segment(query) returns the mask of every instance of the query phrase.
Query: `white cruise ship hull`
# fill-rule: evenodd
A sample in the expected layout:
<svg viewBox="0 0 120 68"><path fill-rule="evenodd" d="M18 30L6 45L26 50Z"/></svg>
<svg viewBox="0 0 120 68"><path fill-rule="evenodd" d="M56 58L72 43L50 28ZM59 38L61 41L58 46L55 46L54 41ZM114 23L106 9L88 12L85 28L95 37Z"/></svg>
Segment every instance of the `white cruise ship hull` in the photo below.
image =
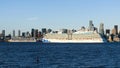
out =
<svg viewBox="0 0 120 68"><path fill-rule="evenodd" d="M104 43L104 41L99 39L89 40L64 40L52 39L43 39L42 42L45 43Z"/></svg>

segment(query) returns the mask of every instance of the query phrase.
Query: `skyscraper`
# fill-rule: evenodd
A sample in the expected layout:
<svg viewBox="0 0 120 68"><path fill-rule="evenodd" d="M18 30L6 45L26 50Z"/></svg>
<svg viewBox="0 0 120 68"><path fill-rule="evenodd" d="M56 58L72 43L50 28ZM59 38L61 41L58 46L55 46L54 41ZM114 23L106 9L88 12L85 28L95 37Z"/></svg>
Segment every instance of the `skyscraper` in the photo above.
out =
<svg viewBox="0 0 120 68"><path fill-rule="evenodd" d="M2 36L5 37L5 30L2 30Z"/></svg>
<svg viewBox="0 0 120 68"><path fill-rule="evenodd" d="M38 29L36 29L35 32L35 36L37 39L38 35Z"/></svg>
<svg viewBox="0 0 120 68"><path fill-rule="evenodd" d="M19 29L18 31L18 37L22 36L21 35L21 31Z"/></svg>
<svg viewBox="0 0 120 68"><path fill-rule="evenodd" d="M116 36L118 33L118 25L114 25L115 33Z"/></svg>
<svg viewBox="0 0 120 68"><path fill-rule="evenodd" d="M23 33L22 31L22 37L25 37L26 36L24 31Z"/></svg>
<svg viewBox="0 0 120 68"><path fill-rule="evenodd" d="M100 23L99 32L101 35L104 35L104 24L102 23Z"/></svg>
<svg viewBox="0 0 120 68"><path fill-rule="evenodd" d="M106 34L110 34L110 29L106 29Z"/></svg>
<svg viewBox="0 0 120 68"><path fill-rule="evenodd" d="M4 40L5 38L5 30L2 30L2 34Z"/></svg>
<svg viewBox="0 0 120 68"><path fill-rule="evenodd" d="M13 37L15 37L15 30L13 30Z"/></svg>
<svg viewBox="0 0 120 68"><path fill-rule="evenodd" d="M42 34L39 30L38 34L38 38L40 38Z"/></svg>
<svg viewBox="0 0 120 68"><path fill-rule="evenodd" d="M115 28L112 29L112 34L115 35L116 33Z"/></svg>
<svg viewBox="0 0 120 68"><path fill-rule="evenodd" d="M32 37L35 37L35 29L32 29L31 32Z"/></svg>
<svg viewBox="0 0 120 68"><path fill-rule="evenodd" d="M89 22L89 29L90 31L94 31L94 27L93 22L91 19Z"/></svg>

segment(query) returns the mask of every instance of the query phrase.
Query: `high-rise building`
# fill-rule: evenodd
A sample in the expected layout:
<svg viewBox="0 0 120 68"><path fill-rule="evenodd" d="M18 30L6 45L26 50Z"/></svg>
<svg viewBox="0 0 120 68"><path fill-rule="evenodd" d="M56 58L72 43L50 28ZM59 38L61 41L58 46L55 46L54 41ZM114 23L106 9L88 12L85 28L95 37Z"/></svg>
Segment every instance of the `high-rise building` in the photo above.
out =
<svg viewBox="0 0 120 68"><path fill-rule="evenodd" d="M32 29L31 32L32 37L35 37L35 29Z"/></svg>
<svg viewBox="0 0 120 68"><path fill-rule="evenodd" d="M114 25L115 33L116 36L118 33L118 25Z"/></svg>
<svg viewBox="0 0 120 68"><path fill-rule="evenodd" d="M15 30L13 30L13 37L15 37Z"/></svg>
<svg viewBox="0 0 120 68"><path fill-rule="evenodd" d="M5 30L2 30L2 36L5 37Z"/></svg>
<svg viewBox="0 0 120 68"><path fill-rule="evenodd" d="M25 37L26 36L24 31L23 33L22 31L22 37Z"/></svg>
<svg viewBox="0 0 120 68"><path fill-rule="evenodd" d="M21 31L19 29L18 31L18 37L22 36L21 35Z"/></svg>
<svg viewBox="0 0 120 68"><path fill-rule="evenodd" d="M112 29L112 33L114 36L116 32L114 28Z"/></svg>
<svg viewBox="0 0 120 68"><path fill-rule="evenodd" d="M106 29L106 34L110 35L108 34L110 34L110 29Z"/></svg>
<svg viewBox="0 0 120 68"><path fill-rule="evenodd" d="M35 32L35 36L37 39L38 35L38 29L36 29Z"/></svg>
<svg viewBox="0 0 120 68"><path fill-rule="evenodd" d="M38 38L40 38L42 34L39 30L38 34Z"/></svg>
<svg viewBox="0 0 120 68"><path fill-rule="evenodd" d="M102 23L100 23L99 32L101 35L104 35L104 24Z"/></svg>
<svg viewBox="0 0 120 68"><path fill-rule="evenodd" d="M90 31L94 31L94 27L93 22L91 19L89 22L89 29Z"/></svg>

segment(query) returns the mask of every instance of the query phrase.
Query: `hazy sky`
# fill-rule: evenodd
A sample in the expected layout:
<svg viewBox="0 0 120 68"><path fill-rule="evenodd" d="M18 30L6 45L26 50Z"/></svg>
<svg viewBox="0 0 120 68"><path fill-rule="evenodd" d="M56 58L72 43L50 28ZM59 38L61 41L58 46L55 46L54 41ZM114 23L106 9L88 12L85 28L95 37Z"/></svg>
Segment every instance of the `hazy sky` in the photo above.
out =
<svg viewBox="0 0 120 68"><path fill-rule="evenodd" d="M47 28L58 29L63 28L78 29L82 26L84 26L88 27L89 20L93 20L94 25L97 27L99 27L99 25L102 21L104 24L106 29L107 28L113 28L114 25L120 25L120 0L0 0L0 32L3 28L4 29L9 33L14 29L17 31L19 29L23 31L27 31L32 29L30 28L35 28L40 29L43 27Z"/></svg>

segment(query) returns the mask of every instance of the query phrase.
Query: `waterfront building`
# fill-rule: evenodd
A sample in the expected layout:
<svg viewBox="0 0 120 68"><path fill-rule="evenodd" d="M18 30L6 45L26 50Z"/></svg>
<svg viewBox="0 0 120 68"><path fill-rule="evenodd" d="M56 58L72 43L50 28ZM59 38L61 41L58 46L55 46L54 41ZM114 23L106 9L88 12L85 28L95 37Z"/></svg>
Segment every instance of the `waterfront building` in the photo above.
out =
<svg viewBox="0 0 120 68"><path fill-rule="evenodd" d="M100 23L99 32L103 37L104 34L104 24L102 23Z"/></svg>
<svg viewBox="0 0 120 68"><path fill-rule="evenodd" d="M118 35L118 25L114 25L115 33L113 34Z"/></svg>
<svg viewBox="0 0 120 68"><path fill-rule="evenodd" d="M106 29L106 34L110 34L110 29Z"/></svg>
<svg viewBox="0 0 120 68"><path fill-rule="evenodd" d="M110 35L110 29L106 29L106 34L107 36Z"/></svg>
<svg viewBox="0 0 120 68"><path fill-rule="evenodd" d="M38 29L35 29L35 38L39 37L38 36Z"/></svg>
<svg viewBox="0 0 120 68"><path fill-rule="evenodd" d="M15 37L15 30L13 30L13 37Z"/></svg>
<svg viewBox="0 0 120 68"><path fill-rule="evenodd" d="M26 36L24 31L23 33L22 31L22 37L25 37Z"/></svg>
<svg viewBox="0 0 120 68"><path fill-rule="evenodd" d="M90 20L89 23L89 29L90 31L94 31L94 25L92 20Z"/></svg>
<svg viewBox="0 0 120 68"><path fill-rule="evenodd" d="M30 37L30 34L28 30L26 33L26 37Z"/></svg>
<svg viewBox="0 0 120 68"><path fill-rule="evenodd" d="M4 38L1 32L0 37L0 42L3 41L4 41Z"/></svg>
<svg viewBox="0 0 120 68"><path fill-rule="evenodd" d="M32 37L35 37L35 29L32 29L31 32Z"/></svg>
<svg viewBox="0 0 120 68"><path fill-rule="evenodd" d="M42 34L46 34L47 33L47 29L46 28L42 28Z"/></svg>
<svg viewBox="0 0 120 68"><path fill-rule="evenodd" d="M48 29L47 32L50 33L52 32L52 29Z"/></svg>
<svg viewBox="0 0 120 68"><path fill-rule="evenodd" d="M42 35L41 31L39 31L38 33L38 37L39 39Z"/></svg>
<svg viewBox="0 0 120 68"><path fill-rule="evenodd" d="M107 40L108 38L109 42L111 38L110 35L110 29L106 29L106 34L105 35Z"/></svg>
<svg viewBox="0 0 120 68"><path fill-rule="evenodd" d="M18 31L18 37L22 36L21 35L21 31L19 29Z"/></svg>
<svg viewBox="0 0 120 68"><path fill-rule="evenodd" d="M2 35L4 39L5 37L5 30L2 30Z"/></svg>
<svg viewBox="0 0 120 68"><path fill-rule="evenodd" d="M114 29L113 27L112 32L111 34L116 35L115 27Z"/></svg>
<svg viewBox="0 0 120 68"><path fill-rule="evenodd" d="M11 34L8 34L5 38L5 40L10 40L11 38Z"/></svg>

